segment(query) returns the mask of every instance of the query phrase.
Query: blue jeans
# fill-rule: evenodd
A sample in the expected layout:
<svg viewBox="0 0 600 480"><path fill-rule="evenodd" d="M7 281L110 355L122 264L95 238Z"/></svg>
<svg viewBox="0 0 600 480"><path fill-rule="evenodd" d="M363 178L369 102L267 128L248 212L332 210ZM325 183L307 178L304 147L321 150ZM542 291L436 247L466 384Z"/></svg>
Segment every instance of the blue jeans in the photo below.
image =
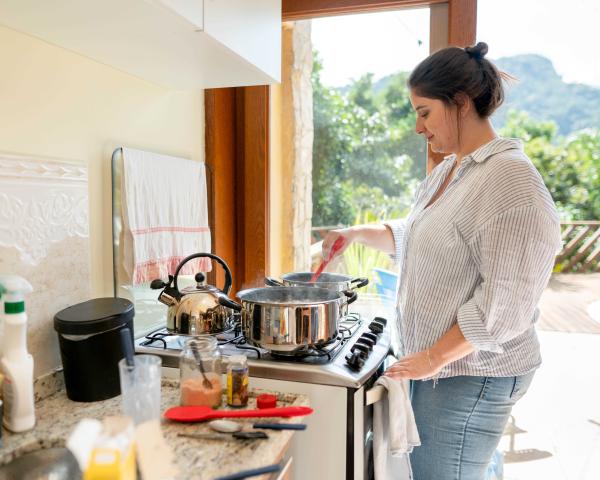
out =
<svg viewBox="0 0 600 480"><path fill-rule="evenodd" d="M415 447L410 456L414 480L484 480L486 469L499 442L513 405L525 394L533 378L535 371L524 375L515 377L496 377L462 376L439 379L437 385L433 388L433 381L411 381L411 401L422 446Z"/></svg>

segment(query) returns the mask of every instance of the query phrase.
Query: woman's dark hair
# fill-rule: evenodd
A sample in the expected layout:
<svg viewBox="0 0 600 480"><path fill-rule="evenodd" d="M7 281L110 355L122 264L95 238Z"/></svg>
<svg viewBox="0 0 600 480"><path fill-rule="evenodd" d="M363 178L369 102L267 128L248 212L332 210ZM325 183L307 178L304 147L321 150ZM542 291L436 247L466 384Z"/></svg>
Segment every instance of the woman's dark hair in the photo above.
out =
<svg viewBox="0 0 600 480"><path fill-rule="evenodd" d="M511 76L499 71L490 61L484 58L489 49L485 42L479 42L475 46L463 48L453 47L444 48L431 55L420 63L413 71L408 80L409 88L420 96L440 100L450 105L456 105L456 94L463 93L471 99L480 118L487 118L501 105L504 99L504 89L501 81L511 79Z"/></svg>

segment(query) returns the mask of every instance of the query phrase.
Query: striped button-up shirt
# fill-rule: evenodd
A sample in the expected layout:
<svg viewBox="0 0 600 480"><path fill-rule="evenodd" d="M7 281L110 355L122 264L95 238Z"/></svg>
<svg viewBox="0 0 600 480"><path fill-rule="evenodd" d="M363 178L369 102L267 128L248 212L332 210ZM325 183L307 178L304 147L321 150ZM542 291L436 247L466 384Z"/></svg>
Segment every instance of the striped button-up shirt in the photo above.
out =
<svg viewBox="0 0 600 480"><path fill-rule="evenodd" d="M426 207L456 164L456 157L452 155L444 159L419 186L411 212L407 219L385 223L392 231L395 243L394 259L399 263L398 302L398 332L403 355L428 349L457 323L464 336L476 351L444 367L437 377L447 377L460 375L509 376L525 374L541 364L539 345L534 325L539 315L537 304L551 274L555 255L561 245L559 219L553 201L538 172L525 154L520 139L497 138L463 158L453 178L442 195L432 205Z"/></svg>

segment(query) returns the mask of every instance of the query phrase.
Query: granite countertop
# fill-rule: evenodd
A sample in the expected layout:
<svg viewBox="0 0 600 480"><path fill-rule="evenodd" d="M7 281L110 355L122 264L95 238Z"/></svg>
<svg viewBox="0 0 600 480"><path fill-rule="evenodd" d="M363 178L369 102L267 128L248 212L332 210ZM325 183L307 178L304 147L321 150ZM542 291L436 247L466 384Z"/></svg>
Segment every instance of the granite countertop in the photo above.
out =
<svg viewBox="0 0 600 480"><path fill-rule="evenodd" d="M180 474L178 478L206 480L248 469L261 467L280 462L294 432L289 430L264 430L270 438L254 440L202 440L178 436L179 433L189 433L212 432L206 423L182 424L162 419L161 427L166 441L172 448ZM32 431L16 434L3 430L3 445L0 451L0 465L7 463L19 455L42 448L61 447L65 445L66 439L78 421L84 418L102 419L106 415L120 414L120 396L108 400L89 403L75 402L68 399L64 389L51 393L46 385L46 392L36 395L36 426ZM161 404L163 410L179 404L179 384L177 380L163 379ZM277 406L308 406L308 396L268 391L278 396ZM256 396L266 391L253 389L250 393L248 408L256 408ZM249 430L258 419L250 418L235 420L242 423L244 430ZM304 417L271 419L276 422L302 423ZM224 396L222 405L226 404Z"/></svg>

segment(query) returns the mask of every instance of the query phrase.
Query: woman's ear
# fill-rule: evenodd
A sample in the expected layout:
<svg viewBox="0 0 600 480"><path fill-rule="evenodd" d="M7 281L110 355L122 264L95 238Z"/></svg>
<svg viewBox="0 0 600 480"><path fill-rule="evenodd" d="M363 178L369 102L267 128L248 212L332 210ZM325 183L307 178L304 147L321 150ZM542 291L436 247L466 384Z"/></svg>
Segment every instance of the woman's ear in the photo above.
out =
<svg viewBox="0 0 600 480"><path fill-rule="evenodd" d="M454 97L459 113L460 117L466 117L471 110L472 106L472 101L469 96L459 91Z"/></svg>

